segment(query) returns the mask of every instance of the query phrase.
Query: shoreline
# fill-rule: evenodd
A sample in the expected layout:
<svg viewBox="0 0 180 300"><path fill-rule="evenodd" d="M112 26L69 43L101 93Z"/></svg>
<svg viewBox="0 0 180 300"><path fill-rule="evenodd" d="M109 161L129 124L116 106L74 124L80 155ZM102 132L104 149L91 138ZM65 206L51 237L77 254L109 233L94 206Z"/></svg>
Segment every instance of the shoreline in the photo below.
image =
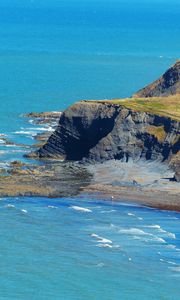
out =
<svg viewBox="0 0 180 300"><path fill-rule="evenodd" d="M0 197L39 197L58 198L79 196L87 193L89 197L104 200L117 201L119 202L139 204L141 205L164 210L171 210L180 212L180 184L173 181L174 173L167 165L157 161L151 161L139 160L135 162L132 160L127 163L122 160L108 160L103 163L82 163L70 161L64 161L39 159L40 165L35 159L31 164L31 160L26 163L19 161L11 162L8 169L1 168L0 185ZM33 125L42 124L47 124L51 127L57 126L57 121L62 112L46 112L44 113L31 113L23 116L33 119ZM31 148L38 146L37 141L44 142L46 141L50 133L49 131L40 133L33 137L34 143Z"/></svg>
<svg viewBox="0 0 180 300"><path fill-rule="evenodd" d="M91 198L95 198L100 200L116 202L123 203L138 205L145 207L147 207L161 210L172 211L180 212L180 204L178 200L178 195L177 195L170 199L167 199L167 195L165 194L166 193L153 191L154 195L153 197L151 192L147 192L134 190L128 191L127 188L117 188L112 191L112 185L107 188L108 187L104 185L94 186L93 185L88 188L83 188L81 193L80 195L88 194Z"/></svg>
<svg viewBox="0 0 180 300"><path fill-rule="evenodd" d="M94 175L91 184L83 188L82 192L95 194L102 199L107 199L115 201L134 203L165 210L174 210L180 212L180 184L172 180L174 173L168 167L168 166L157 161L153 162L142 161L126 163L119 161L108 161L102 164L91 165L89 168Z"/></svg>
<svg viewBox="0 0 180 300"><path fill-rule="evenodd" d="M105 200L141 205L152 208L180 212L180 198L179 200L180 188L179 183L170 181L162 177L162 171L164 175L171 175L165 165L157 164L157 172L154 171L154 162L146 163L142 162L130 163L125 163L118 161L109 161L103 164L87 165L70 162L56 162L47 163L44 166L28 165L17 162L12 163L12 168L9 173L0 177L0 197L43 197L52 198L77 197L86 194L89 198ZM139 171L135 170L135 166Z"/></svg>

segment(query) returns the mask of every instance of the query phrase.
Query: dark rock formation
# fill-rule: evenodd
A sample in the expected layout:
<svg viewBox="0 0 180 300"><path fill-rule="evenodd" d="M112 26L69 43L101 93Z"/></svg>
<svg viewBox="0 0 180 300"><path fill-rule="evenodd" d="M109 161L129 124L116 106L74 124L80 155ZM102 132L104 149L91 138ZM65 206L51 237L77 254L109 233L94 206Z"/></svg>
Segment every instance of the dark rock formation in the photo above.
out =
<svg viewBox="0 0 180 300"><path fill-rule="evenodd" d="M60 158L68 160L80 160L103 161L113 159L123 159L127 161L131 158L134 160L143 159L151 160L170 161L173 155L177 154L180 148L180 139L178 135L180 131L180 126L179 122L169 118L131 110L119 105L94 102L82 101L70 107L61 115L58 127L48 140L46 144L35 153L39 158ZM156 131L162 133L156 135Z"/></svg>
<svg viewBox="0 0 180 300"><path fill-rule="evenodd" d="M154 97L167 96L176 94L180 94L180 60L178 60L175 64L166 71L159 79L154 82L150 84L133 95L133 97L137 98L138 97Z"/></svg>
<svg viewBox="0 0 180 300"><path fill-rule="evenodd" d="M180 141L179 132L180 134L180 124L176 115L176 120L167 116L160 115L153 113L138 110L138 106L133 109L119 103L107 101L102 102L94 101L81 101L70 107L61 114L59 123L53 134L49 137L47 142L37 151L29 155L30 157L49 158L59 158L64 160L87 161L96 161L101 162L106 160L115 159L128 161L129 159L138 160L140 159L166 161L175 169L175 180L180 180L179 171L180 165L179 161ZM165 96L180 93L180 59L176 64L169 69L162 77L153 83L136 93L133 97L146 97ZM169 115L173 116L174 111ZM157 102L154 103L156 108ZM180 100L176 99L177 103Z"/></svg>

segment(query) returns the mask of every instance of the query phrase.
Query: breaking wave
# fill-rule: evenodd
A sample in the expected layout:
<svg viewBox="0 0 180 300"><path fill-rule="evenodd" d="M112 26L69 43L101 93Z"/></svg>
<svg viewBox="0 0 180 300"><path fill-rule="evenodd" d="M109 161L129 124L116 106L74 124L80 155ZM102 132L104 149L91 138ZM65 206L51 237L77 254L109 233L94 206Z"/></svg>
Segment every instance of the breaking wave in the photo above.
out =
<svg viewBox="0 0 180 300"><path fill-rule="evenodd" d="M71 206L70 208L76 211L88 213L91 213L93 211L91 210L90 209L78 206Z"/></svg>

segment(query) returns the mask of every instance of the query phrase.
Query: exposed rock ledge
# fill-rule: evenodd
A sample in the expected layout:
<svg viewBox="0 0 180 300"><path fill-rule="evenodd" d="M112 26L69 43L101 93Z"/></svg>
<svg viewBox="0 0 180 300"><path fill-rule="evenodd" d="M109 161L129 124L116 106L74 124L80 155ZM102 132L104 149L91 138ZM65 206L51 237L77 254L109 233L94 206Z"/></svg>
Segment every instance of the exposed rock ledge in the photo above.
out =
<svg viewBox="0 0 180 300"><path fill-rule="evenodd" d="M127 161L131 158L135 161L140 159L164 161L170 163L173 159L177 157L173 163L174 168L179 172L179 165L176 161L179 159L180 141L179 133L180 131L180 123L168 117L155 115L150 113L134 111L123 106L104 102L82 101L75 104L62 113L57 129L50 137L45 145L30 156L36 156L40 158L58 158L68 160L80 160L101 162L106 160L115 159Z"/></svg>

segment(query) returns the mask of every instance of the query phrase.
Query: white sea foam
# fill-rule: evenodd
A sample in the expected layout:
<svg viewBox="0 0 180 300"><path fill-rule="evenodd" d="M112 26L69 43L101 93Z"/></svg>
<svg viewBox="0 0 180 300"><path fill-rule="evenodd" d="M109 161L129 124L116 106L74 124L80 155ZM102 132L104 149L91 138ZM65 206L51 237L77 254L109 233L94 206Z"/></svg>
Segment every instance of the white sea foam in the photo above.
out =
<svg viewBox="0 0 180 300"><path fill-rule="evenodd" d="M166 248L171 249L176 249L176 246L171 244L168 244L166 247Z"/></svg>
<svg viewBox="0 0 180 300"><path fill-rule="evenodd" d="M1 150L0 151L1 156L2 155L7 153L7 151Z"/></svg>
<svg viewBox="0 0 180 300"><path fill-rule="evenodd" d="M11 204L8 204L4 207L9 208L15 208L15 206Z"/></svg>
<svg viewBox="0 0 180 300"><path fill-rule="evenodd" d="M135 214L131 213L127 213L128 216L134 216L135 218Z"/></svg>
<svg viewBox="0 0 180 300"><path fill-rule="evenodd" d="M166 243L166 242L163 238L159 237L156 236L150 233L144 231L138 228L131 228L125 229L127 228L123 228L119 230L119 233L130 235L133 235L134 240L135 239L142 240L146 242L152 241L162 243Z"/></svg>
<svg viewBox="0 0 180 300"><path fill-rule="evenodd" d="M54 128L51 126L50 125L47 129L47 131L52 132L54 131Z"/></svg>
<svg viewBox="0 0 180 300"><path fill-rule="evenodd" d="M112 247L117 249L120 248L120 245L116 244L118 245L115 245Z"/></svg>
<svg viewBox="0 0 180 300"><path fill-rule="evenodd" d="M110 213L115 212L117 211L113 209L111 210L104 211L104 210L100 212L103 213Z"/></svg>
<svg viewBox="0 0 180 300"><path fill-rule="evenodd" d="M100 243L106 243L104 244L108 243L112 244L112 241L108 239L104 238L100 238L99 236L100 240L97 242Z"/></svg>
<svg viewBox="0 0 180 300"><path fill-rule="evenodd" d="M138 217L134 214L129 212L127 214L128 216L135 217L139 220L143 220L143 218L142 217Z"/></svg>
<svg viewBox="0 0 180 300"><path fill-rule="evenodd" d="M180 266L176 266L178 267L170 267L168 268L175 272L180 272Z"/></svg>
<svg viewBox="0 0 180 300"><path fill-rule="evenodd" d="M99 244L95 245L98 247L105 248L112 248L112 245L110 245L106 243L104 244Z"/></svg>
<svg viewBox="0 0 180 300"><path fill-rule="evenodd" d="M23 214L27 214L29 212L27 210L23 209L21 209L21 211Z"/></svg>
<svg viewBox="0 0 180 300"><path fill-rule="evenodd" d="M48 208L53 209L57 209L58 207L50 205L48 205Z"/></svg>
<svg viewBox="0 0 180 300"><path fill-rule="evenodd" d="M157 229L161 229L161 226L159 225L149 225L145 227Z"/></svg>
<svg viewBox="0 0 180 300"><path fill-rule="evenodd" d="M98 235L94 233L93 234L92 232L91 237L99 238L99 235Z"/></svg>
<svg viewBox="0 0 180 300"><path fill-rule="evenodd" d="M104 265L104 263L99 263L95 266L99 267L103 267Z"/></svg>
<svg viewBox="0 0 180 300"><path fill-rule="evenodd" d="M149 235L152 237L151 240L154 241L161 243L166 243L166 242L163 238L152 235Z"/></svg>
<svg viewBox="0 0 180 300"><path fill-rule="evenodd" d="M164 259L161 258L160 261L163 262L164 262Z"/></svg>
<svg viewBox="0 0 180 300"><path fill-rule="evenodd" d="M15 147L21 147L19 145L13 144L5 144L4 146L8 148Z"/></svg>
<svg viewBox="0 0 180 300"><path fill-rule="evenodd" d="M36 132L32 131L27 131L21 130L19 131L15 131L15 135L16 134L28 135L35 136L36 134Z"/></svg>
<svg viewBox="0 0 180 300"><path fill-rule="evenodd" d="M29 151L27 150L21 150L15 149L17 150L0 150L0 154L3 154L1 155L5 154L18 153L24 153Z"/></svg>
<svg viewBox="0 0 180 300"><path fill-rule="evenodd" d="M121 228L123 229L119 229L119 233L121 233L131 235L148 235L150 234L140 229L136 228L131 228L125 229L127 228Z"/></svg>
<svg viewBox="0 0 180 300"><path fill-rule="evenodd" d="M25 128L21 128L22 131L25 130L27 131L28 129L28 132L35 132L33 131L39 132L46 131L44 132L49 131L54 131L53 127L51 126L47 126L45 127L31 127L24 129Z"/></svg>
<svg viewBox="0 0 180 300"><path fill-rule="evenodd" d="M163 239L159 237L149 234L148 235L142 236L133 236L133 239L141 240L145 242L154 242L163 243L163 244L167 242Z"/></svg>
<svg viewBox="0 0 180 300"><path fill-rule="evenodd" d="M29 127L27 128L21 128L23 131L24 129L30 131L32 130L35 131L43 131L47 130L47 127Z"/></svg>
<svg viewBox="0 0 180 300"><path fill-rule="evenodd" d="M87 208L76 206L72 206L69 208L71 208L77 211L82 212L89 213L93 211Z"/></svg>
<svg viewBox="0 0 180 300"><path fill-rule="evenodd" d="M167 261L167 263L172 265L176 265L176 263L171 261Z"/></svg>
<svg viewBox="0 0 180 300"><path fill-rule="evenodd" d="M162 229L160 225L150 225L145 227L157 229L160 233L163 233L167 236L173 239L176 239L176 235L174 233L166 231L167 230Z"/></svg>
<svg viewBox="0 0 180 300"><path fill-rule="evenodd" d="M5 168L9 167L9 163L7 162L3 163L5 162L2 163L1 161L0 166L0 167Z"/></svg>
<svg viewBox="0 0 180 300"><path fill-rule="evenodd" d="M170 232L166 232L166 235L171 238L176 239L176 235L175 234Z"/></svg>
<svg viewBox="0 0 180 300"><path fill-rule="evenodd" d="M90 235L92 236L90 237L93 237L97 239L98 241L98 243L105 243L106 244L107 243L112 244L112 241L103 237L100 236L94 233Z"/></svg>

